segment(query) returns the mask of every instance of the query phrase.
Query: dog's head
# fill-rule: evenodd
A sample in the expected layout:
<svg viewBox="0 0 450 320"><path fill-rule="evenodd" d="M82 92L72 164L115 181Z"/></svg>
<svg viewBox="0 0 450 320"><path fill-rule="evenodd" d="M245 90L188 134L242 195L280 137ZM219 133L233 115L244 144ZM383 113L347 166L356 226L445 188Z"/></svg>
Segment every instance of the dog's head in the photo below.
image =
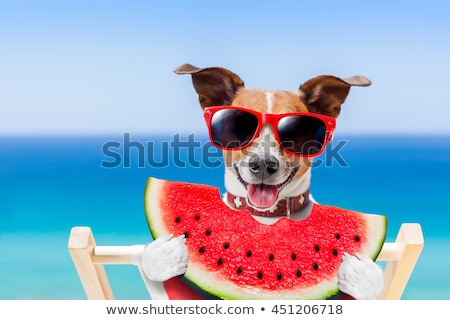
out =
<svg viewBox="0 0 450 320"><path fill-rule="evenodd" d="M213 143L223 148L226 167L225 184L227 192L247 200L248 204L258 210L273 210L279 200L299 195L309 189L310 169L313 157L322 150L332 137L332 132L326 129L334 128L334 119L338 117L341 107L347 96L351 86L367 86L372 84L367 78L360 76L342 79L332 76L318 76L303 83L297 92L264 90L260 89L247 89L239 76L226 69L217 67L207 68L199 68L186 64L175 69L176 74L190 74L208 123ZM211 123L222 121L228 117L221 116L221 120L211 119L218 109L214 106L226 106L220 109L220 113L229 106L234 108L234 115L228 118L236 120L231 123L213 124L220 127L218 135L231 134L227 141L229 145L224 145L215 139ZM276 115L293 113L311 120L303 125L308 129L303 130L300 118L293 118L288 121L278 119ZM245 143L239 142L246 131L250 133ZM241 131L240 136L231 135L233 131ZM291 141L286 141L294 131ZM260 124L257 130L252 128L257 126L256 121ZM288 128L294 125L297 129ZM244 110L249 110L248 115Z"/></svg>

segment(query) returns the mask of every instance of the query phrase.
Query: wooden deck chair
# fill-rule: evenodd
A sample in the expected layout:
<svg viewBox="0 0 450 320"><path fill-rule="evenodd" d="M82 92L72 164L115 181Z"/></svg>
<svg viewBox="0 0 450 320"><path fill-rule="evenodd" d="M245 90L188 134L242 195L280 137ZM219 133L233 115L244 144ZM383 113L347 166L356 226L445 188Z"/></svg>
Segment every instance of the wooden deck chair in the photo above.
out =
<svg viewBox="0 0 450 320"><path fill-rule="evenodd" d="M138 261L145 245L121 246L97 246L92 232L89 227L74 227L71 231L68 246L71 256L88 299L114 299L108 279L103 264L135 264L141 272ZM412 223L406 223L401 225L395 242L390 243L385 242L377 261L387 261L384 270L384 277L385 287L379 299L400 299L406 286L424 245L424 240L420 224ZM163 283L149 281L143 276L147 288L152 299L168 299Z"/></svg>

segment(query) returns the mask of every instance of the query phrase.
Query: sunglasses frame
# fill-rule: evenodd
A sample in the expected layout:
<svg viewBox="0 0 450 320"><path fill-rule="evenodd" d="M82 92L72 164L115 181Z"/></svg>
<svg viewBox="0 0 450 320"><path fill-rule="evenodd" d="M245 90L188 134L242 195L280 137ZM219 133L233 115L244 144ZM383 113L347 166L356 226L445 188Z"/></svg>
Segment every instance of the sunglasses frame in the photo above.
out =
<svg viewBox="0 0 450 320"><path fill-rule="evenodd" d="M204 117L206 122L211 143L216 147L222 150L242 150L248 148L254 141L258 137L263 126L267 124L271 125L276 139L279 143L281 148L287 153L294 156L310 158L311 157L315 157L321 154L325 149L328 143L332 140L336 125L336 119L332 117L327 116L316 113L306 112L295 112L275 114L267 113L263 113L253 110L238 106L211 106L204 109ZM298 116L307 116L319 119L326 125L326 135L321 149L316 153L312 155L308 154L306 155L299 153L292 152L284 147L278 133L278 123L283 117ZM258 124L254 134L247 144L243 146L231 148L224 147L215 143L212 134L211 122L213 117L216 112L227 109L233 109L249 113L255 116L258 120Z"/></svg>

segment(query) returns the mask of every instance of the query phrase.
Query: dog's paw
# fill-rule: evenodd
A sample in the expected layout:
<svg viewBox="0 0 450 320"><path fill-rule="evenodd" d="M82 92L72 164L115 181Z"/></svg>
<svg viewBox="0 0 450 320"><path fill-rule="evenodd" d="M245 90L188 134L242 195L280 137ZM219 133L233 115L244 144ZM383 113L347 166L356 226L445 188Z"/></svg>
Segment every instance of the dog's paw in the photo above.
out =
<svg viewBox="0 0 450 320"><path fill-rule="evenodd" d="M349 295L358 300L368 300L375 299L379 296L383 289L383 285L384 281L383 274L381 267L379 266L366 255L358 254L355 257L347 253L344 253L342 265L340 267L338 273L338 286L339 290Z"/></svg>
<svg viewBox="0 0 450 320"><path fill-rule="evenodd" d="M141 262L141 267L146 276L153 281L164 281L183 274L186 272L188 259L188 252L185 244L186 238L182 235L175 238L171 235L164 235L159 237L154 241L145 246Z"/></svg>

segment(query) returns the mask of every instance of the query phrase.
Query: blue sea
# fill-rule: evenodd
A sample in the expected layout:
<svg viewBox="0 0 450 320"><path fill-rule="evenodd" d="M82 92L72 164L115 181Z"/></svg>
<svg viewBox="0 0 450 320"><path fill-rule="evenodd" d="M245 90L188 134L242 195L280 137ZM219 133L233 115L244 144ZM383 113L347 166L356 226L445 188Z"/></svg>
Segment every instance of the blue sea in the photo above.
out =
<svg viewBox="0 0 450 320"><path fill-rule="evenodd" d="M207 143L207 137L187 134L160 136L141 136L125 134L114 136L0 136L0 299L86 299L85 295L67 249L68 234L73 226L91 226L98 245L121 245L142 244L151 241L143 208L143 192L148 176L172 180L204 183L217 186L223 191L223 161L219 153ZM313 168L312 193L318 202L369 213L377 213L389 216L387 241L393 241L402 222L421 223L425 239L425 245L402 299L450 299L450 136L337 136L324 154L317 159ZM115 266L106 267L116 299L147 299L148 295L135 266Z"/></svg>

